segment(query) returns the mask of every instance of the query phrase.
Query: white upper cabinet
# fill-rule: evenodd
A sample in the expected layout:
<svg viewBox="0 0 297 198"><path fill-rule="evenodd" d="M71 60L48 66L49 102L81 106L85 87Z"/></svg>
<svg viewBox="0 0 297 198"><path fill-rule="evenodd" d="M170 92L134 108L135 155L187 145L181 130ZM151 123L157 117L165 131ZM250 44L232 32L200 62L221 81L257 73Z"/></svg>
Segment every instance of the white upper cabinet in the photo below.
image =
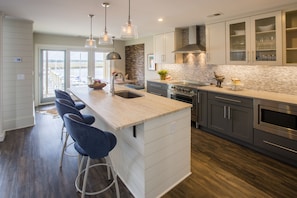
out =
<svg viewBox="0 0 297 198"><path fill-rule="evenodd" d="M172 52L179 47L177 44L178 40L182 40L176 37L181 36L177 33L179 32L168 32L170 33L158 34L160 35L155 35L153 41L154 39L154 47L155 63L161 63L172 64L176 63L176 54Z"/></svg>
<svg viewBox="0 0 297 198"><path fill-rule="evenodd" d="M206 60L207 64L226 64L226 52L225 54L226 46L226 35L225 26L226 28L225 22L219 22L221 23L207 24L206 27Z"/></svg>
<svg viewBox="0 0 297 198"><path fill-rule="evenodd" d="M226 22L226 26L227 34L226 32L227 56L227 64L260 64L277 65L282 64L282 36L281 15L281 11L269 13Z"/></svg>
<svg viewBox="0 0 297 198"><path fill-rule="evenodd" d="M296 65L297 63L297 10L292 10L294 11L287 11L284 16L285 18L285 24L284 39L283 44L284 42L284 48L285 56L284 63L288 65Z"/></svg>

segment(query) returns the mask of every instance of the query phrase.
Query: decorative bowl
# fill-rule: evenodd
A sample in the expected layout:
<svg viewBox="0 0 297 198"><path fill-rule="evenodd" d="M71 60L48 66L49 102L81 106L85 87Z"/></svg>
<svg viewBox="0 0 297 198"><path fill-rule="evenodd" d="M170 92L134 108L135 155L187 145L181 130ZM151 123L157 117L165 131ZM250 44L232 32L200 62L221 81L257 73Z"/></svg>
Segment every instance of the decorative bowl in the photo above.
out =
<svg viewBox="0 0 297 198"><path fill-rule="evenodd" d="M91 84L87 85L91 88L96 89L101 89L105 87L106 85L106 83L93 83L95 84Z"/></svg>
<svg viewBox="0 0 297 198"><path fill-rule="evenodd" d="M261 32L273 30L275 26L275 24L268 24L270 25L262 26L258 26L259 31Z"/></svg>
<svg viewBox="0 0 297 198"><path fill-rule="evenodd" d="M235 35L245 35L245 30L234 30Z"/></svg>

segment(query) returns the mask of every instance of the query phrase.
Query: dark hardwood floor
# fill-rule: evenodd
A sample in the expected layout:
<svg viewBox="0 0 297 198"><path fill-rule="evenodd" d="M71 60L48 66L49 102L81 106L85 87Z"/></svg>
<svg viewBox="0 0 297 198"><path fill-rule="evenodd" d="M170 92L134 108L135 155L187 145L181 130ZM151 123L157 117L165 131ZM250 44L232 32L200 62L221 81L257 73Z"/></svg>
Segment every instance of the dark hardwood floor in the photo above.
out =
<svg viewBox="0 0 297 198"><path fill-rule="evenodd" d="M182 182L169 192L164 195L163 198L178 198L185 197L189 198L212 197L275 197L279 198L284 197L288 198L297 197L297 168L287 165L246 148L232 143L192 127L192 174ZM45 198L80 197L80 194L75 191L74 182L77 172L77 158L73 157L65 157L62 170L59 169L60 152L62 147L62 143L60 139L60 131L62 123L61 119L52 115L36 113L36 126L7 132L6 137L4 142L0 143L0 197L7 198ZM102 172L97 168L91 172L90 184L92 182L92 189L98 187L98 179L103 177ZM123 183L119 179L120 185L121 198L128 198L133 197ZM114 186L100 196L88 196L91 197L114 197L115 193Z"/></svg>

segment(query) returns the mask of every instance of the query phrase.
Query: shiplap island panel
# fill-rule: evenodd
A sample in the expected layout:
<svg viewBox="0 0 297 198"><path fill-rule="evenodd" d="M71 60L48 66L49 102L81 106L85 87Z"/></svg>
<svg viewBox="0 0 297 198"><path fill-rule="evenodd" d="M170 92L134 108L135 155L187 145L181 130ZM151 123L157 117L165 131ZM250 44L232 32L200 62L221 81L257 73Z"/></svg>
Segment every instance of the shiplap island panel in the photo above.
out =
<svg viewBox="0 0 297 198"><path fill-rule="evenodd" d="M151 94L142 91L130 90L144 96L131 99L126 99L119 96L112 96L107 86L102 90L94 90L86 87L82 88L71 88L70 90L76 97L84 102L87 106L85 113L92 113L96 118L95 126L103 130L107 130L113 132L117 137L118 142L116 147L111 153L112 161L119 176L135 197L141 197L152 198L159 197L168 191L185 178L191 174L191 105ZM115 90L128 89L122 86L117 86Z"/></svg>

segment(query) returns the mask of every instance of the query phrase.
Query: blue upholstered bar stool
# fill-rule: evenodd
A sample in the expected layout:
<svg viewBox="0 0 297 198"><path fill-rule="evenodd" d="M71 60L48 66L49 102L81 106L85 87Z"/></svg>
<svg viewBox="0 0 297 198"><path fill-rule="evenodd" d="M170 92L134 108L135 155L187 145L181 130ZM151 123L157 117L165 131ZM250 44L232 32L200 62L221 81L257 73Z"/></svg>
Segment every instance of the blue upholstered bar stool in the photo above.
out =
<svg viewBox="0 0 297 198"><path fill-rule="evenodd" d="M95 117L91 115L85 114L81 114L79 110L74 107L72 103L68 100L62 99L57 98L55 101L55 104L58 112L63 121L63 125L64 127L65 123L63 116L67 113L71 113L76 115L81 118L83 123L90 125L94 123L95 121ZM60 163L60 168L62 167L63 157L64 159L64 154L68 154L66 153L65 152L67 147L67 143L69 135L69 133L66 133L66 135L62 150L61 154Z"/></svg>
<svg viewBox="0 0 297 198"><path fill-rule="evenodd" d="M117 175L113 168L112 163L109 156L109 152L114 148L117 142L116 136L112 133L103 131L99 129L83 123L81 117L74 114L64 114L64 120L67 131L71 136L74 140L74 146L78 153L82 155L83 157L80 164L79 169L78 175L75 181L76 190L82 193L81 197L83 198L86 195L95 195L103 192L110 188L114 183L116 190L116 197L118 198L120 197L118 184L117 179ZM113 177L113 181L103 189L99 191L95 192L86 192L86 188L87 180L89 169L98 166L107 166L108 178L110 180L110 170ZM100 159L105 157L106 163L102 163L94 164L90 166L91 159ZM79 186L80 176L84 173L83 183L82 188ZM82 168L83 164L86 157L87 157L87 161L85 169L83 171Z"/></svg>
<svg viewBox="0 0 297 198"><path fill-rule="evenodd" d="M55 89L55 94L56 98L68 100L76 109L81 110L85 108L85 104L83 102L79 101L74 101L69 94L65 91L59 89ZM61 140L63 140L63 136L64 128L65 127L63 123L63 125L61 131Z"/></svg>

